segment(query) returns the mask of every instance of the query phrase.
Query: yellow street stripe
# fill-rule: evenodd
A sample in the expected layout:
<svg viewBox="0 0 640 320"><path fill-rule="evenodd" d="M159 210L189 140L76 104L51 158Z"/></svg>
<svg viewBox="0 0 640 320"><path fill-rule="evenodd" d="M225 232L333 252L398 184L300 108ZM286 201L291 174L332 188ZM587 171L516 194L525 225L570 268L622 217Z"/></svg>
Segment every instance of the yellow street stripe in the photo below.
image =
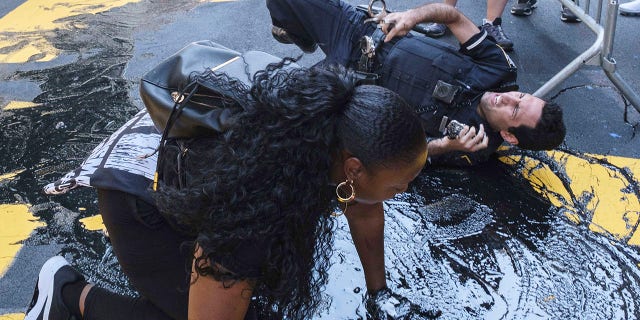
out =
<svg viewBox="0 0 640 320"><path fill-rule="evenodd" d="M96 216L92 216L84 218L79 220L84 226L84 228L90 231L94 231L103 230L105 229L101 215L94 215Z"/></svg>
<svg viewBox="0 0 640 320"><path fill-rule="evenodd" d="M0 183L10 180L14 179L17 175L25 171L25 169L20 169L22 170L19 170L5 174L0 175Z"/></svg>
<svg viewBox="0 0 640 320"><path fill-rule="evenodd" d="M640 200L631 188L638 183L637 177L640 176L640 160L614 156L586 155L582 158L558 151L546 152L550 159L560 166L564 172L555 172L545 164L538 159L526 158L523 167L518 170L530 183L535 190L550 201L555 206L566 210L565 214L574 222L579 223L585 218L590 218L589 227L592 231L610 234L632 245L640 245L640 231L637 227L640 219ZM520 156L509 155L500 158L503 163L514 164L522 160ZM565 175L562 179L558 175ZM566 186L563 181L567 182Z"/></svg>
<svg viewBox="0 0 640 320"><path fill-rule="evenodd" d="M0 19L0 63L24 63L30 61L51 61L59 55L59 51L50 44L45 37L55 30L66 28L63 23L57 22L67 17L83 14L94 14L102 12L131 3L139 2L141 0L95 0L89 1L79 0L54 1L50 0L27 0L21 5ZM29 213L27 205L19 204L0 204L0 250L0 278L4 275L14 260L21 247L20 242L28 237L31 232L37 227L44 226L43 222L39 222ZM104 229L101 216L97 215L80 220L88 230L97 230ZM5 111L36 107L41 104L23 101L11 101L1 109ZM24 318L24 313L0 314L0 320L15 320ZM18 170L13 172L0 175L0 183L13 179L25 170ZM201 3L212 2L227 2L233 0L200 0ZM74 28L81 28L86 27L75 23Z"/></svg>
<svg viewBox="0 0 640 320"><path fill-rule="evenodd" d="M1 110L5 111L21 109L36 107L42 105L42 104L24 101L11 101Z"/></svg>
<svg viewBox="0 0 640 320"><path fill-rule="evenodd" d="M45 36L55 29L63 29L68 27L59 22L63 18L83 14L94 14L102 12L131 3L139 2L141 0L60 0L56 1L48 0L28 0L5 16L0 19L0 50L0 63L24 63L30 61L51 61L59 55L59 51L49 43ZM233 0L201 0L202 3L211 2L227 2ZM76 23L73 28L81 28L86 27Z"/></svg>
<svg viewBox="0 0 640 320"><path fill-rule="evenodd" d="M23 63L29 61L49 61L55 58L59 52L44 38L49 32L59 28L67 28L63 23L57 22L63 18L81 14L94 14L102 12L131 3L139 2L141 0L66 0L62 1L40 0L29 0L10 12L0 20L0 29L2 33L0 37L0 48L0 52L8 52L0 54L0 63ZM16 49L6 50L11 47Z"/></svg>
<svg viewBox="0 0 640 320"><path fill-rule="evenodd" d="M636 228L636 230L633 235L629 240L627 243L630 245L640 246L640 229L638 228Z"/></svg>
<svg viewBox="0 0 640 320"><path fill-rule="evenodd" d="M38 227L44 226L44 223L37 221L29 211L29 207L24 204L0 204L0 226L4 226L0 230L0 278L4 275L13 262L16 255L22 246L21 241L27 239L32 231Z"/></svg>

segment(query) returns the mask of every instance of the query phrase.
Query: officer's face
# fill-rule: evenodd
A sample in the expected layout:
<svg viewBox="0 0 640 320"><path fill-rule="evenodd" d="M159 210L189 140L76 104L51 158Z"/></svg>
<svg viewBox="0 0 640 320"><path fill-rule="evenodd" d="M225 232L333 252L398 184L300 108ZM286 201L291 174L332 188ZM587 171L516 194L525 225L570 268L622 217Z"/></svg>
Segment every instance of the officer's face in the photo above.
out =
<svg viewBox="0 0 640 320"><path fill-rule="evenodd" d="M485 119L495 131L506 131L510 127L517 127L523 125L534 128L538 122L541 116L545 101L530 94L512 91L504 93L486 92L482 97L478 107L478 111Z"/></svg>

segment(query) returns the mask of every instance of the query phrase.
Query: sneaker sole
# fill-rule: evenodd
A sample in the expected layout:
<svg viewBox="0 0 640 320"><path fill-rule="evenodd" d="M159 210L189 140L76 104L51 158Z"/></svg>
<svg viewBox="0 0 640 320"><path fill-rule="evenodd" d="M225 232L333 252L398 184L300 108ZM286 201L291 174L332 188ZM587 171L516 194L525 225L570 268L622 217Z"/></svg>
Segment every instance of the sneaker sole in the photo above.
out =
<svg viewBox="0 0 640 320"><path fill-rule="evenodd" d="M630 16L640 16L640 12L629 12L619 11L621 15Z"/></svg>
<svg viewBox="0 0 640 320"><path fill-rule="evenodd" d="M444 32L440 33L424 33L424 35L432 38L436 38L444 36L444 34L447 32Z"/></svg>
<svg viewBox="0 0 640 320"><path fill-rule="evenodd" d="M274 26L272 26L272 35L275 40L283 44L294 44L300 48L303 52L308 53L312 53L316 51L318 47L319 46L315 43L312 45L300 45L295 42L291 37L287 35L281 35L276 32L275 33L275 28L277 28L281 29L281 28ZM286 30L285 33L286 34Z"/></svg>
<svg viewBox="0 0 640 320"><path fill-rule="evenodd" d="M27 310L24 320L31 320L48 319L52 300L48 298L53 296L54 282L54 277L57 271L64 266L69 264L62 256L55 256L46 261L40 272L34 292L34 296L30 305L33 305ZM37 300L34 304L33 300L37 298Z"/></svg>
<svg viewBox="0 0 640 320"><path fill-rule="evenodd" d="M513 15L520 16L530 16L532 14L533 10L513 10L513 9L509 12Z"/></svg>
<svg viewBox="0 0 640 320"><path fill-rule="evenodd" d="M275 30L276 27L272 27L272 35L275 40L283 44L293 44L293 42L289 39L277 33Z"/></svg>
<svg viewBox="0 0 640 320"><path fill-rule="evenodd" d="M514 48L513 44L509 45L504 45L496 44L506 52L509 52L513 51L513 46Z"/></svg>
<svg viewBox="0 0 640 320"><path fill-rule="evenodd" d="M577 18L567 18L562 16L560 17L561 21L571 23L576 23L581 22L581 19Z"/></svg>
<svg viewBox="0 0 640 320"><path fill-rule="evenodd" d="M534 4L530 6L530 10L521 10L515 9L514 11L513 7L510 12L511 14L519 16L528 16L532 14L534 9L537 7L537 4Z"/></svg>
<svg viewBox="0 0 640 320"><path fill-rule="evenodd" d="M581 22L581 19L576 16L574 17L568 17L563 14L563 11L565 10L560 10L561 14L560 18L561 20L561 21L569 23L577 23Z"/></svg>

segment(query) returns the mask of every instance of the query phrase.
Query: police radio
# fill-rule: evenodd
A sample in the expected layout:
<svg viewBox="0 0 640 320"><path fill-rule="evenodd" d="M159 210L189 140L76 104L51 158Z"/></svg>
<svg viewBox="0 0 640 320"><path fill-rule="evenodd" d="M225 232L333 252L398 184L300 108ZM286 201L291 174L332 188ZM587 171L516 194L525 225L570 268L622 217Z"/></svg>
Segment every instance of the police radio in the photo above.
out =
<svg viewBox="0 0 640 320"><path fill-rule="evenodd" d="M440 133L441 132L451 140L456 139L465 126L465 124L455 120L448 121L448 117L447 116L443 116L439 129Z"/></svg>

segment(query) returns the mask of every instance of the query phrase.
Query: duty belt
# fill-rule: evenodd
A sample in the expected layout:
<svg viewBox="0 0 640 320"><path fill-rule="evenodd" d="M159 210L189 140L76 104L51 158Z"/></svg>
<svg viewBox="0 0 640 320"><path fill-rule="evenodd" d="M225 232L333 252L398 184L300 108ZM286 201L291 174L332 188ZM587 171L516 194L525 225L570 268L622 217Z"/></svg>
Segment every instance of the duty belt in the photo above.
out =
<svg viewBox="0 0 640 320"><path fill-rule="evenodd" d="M358 64L358 70L362 72L372 73L377 67L375 57L381 46L384 42L383 41L385 35L379 27L374 30L371 36L366 35L361 38L360 43L361 55Z"/></svg>

